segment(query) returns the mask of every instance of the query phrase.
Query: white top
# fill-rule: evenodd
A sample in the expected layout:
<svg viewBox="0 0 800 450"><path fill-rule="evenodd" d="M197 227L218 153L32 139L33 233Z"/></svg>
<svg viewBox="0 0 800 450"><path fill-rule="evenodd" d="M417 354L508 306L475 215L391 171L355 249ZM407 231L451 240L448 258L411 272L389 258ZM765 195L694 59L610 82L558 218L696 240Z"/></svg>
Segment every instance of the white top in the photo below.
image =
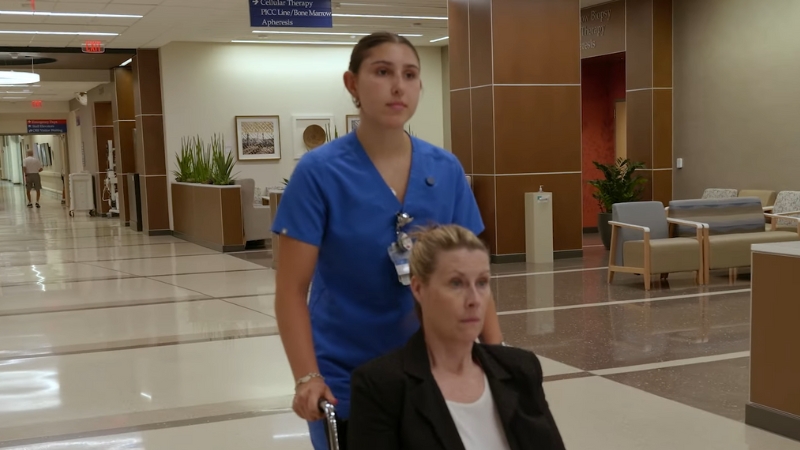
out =
<svg viewBox="0 0 800 450"><path fill-rule="evenodd" d="M466 450L510 450L508 442L496 407L492 395L488 380L484 373L484 392L476 402L468 404L446 401L450 413L455 423L463 444Z"/></svg>
<svg viewBox="0 0 800 450"><path fill-rule="evenodd" d="M758 253L775 254L773 255L796 257L800 257L800 242L780 242L782 243L756 244L752 245L752 251Z"/></svg>
<svg viewBox="0 0 800 450"><path fill-rule="evenodd" d="M23 165L25 168L25 172L29 174L39 173L39 172L43 167L41 162L37 159L31 156L24 158Z"/></svg>

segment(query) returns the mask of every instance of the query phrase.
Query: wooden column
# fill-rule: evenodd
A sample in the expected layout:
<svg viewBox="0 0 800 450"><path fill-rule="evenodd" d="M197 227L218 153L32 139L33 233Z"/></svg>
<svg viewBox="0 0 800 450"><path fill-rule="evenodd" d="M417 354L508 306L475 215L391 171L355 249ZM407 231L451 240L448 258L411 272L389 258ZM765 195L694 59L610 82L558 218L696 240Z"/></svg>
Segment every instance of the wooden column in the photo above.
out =
<svg viewBox="0 0 800 450"><path fill-rule="evenodd" d="M474 190L486 227L485 236L495 262L525 261L524 193L539 190L539 186L554 194L554 248L555 252L580 253L582 248L580 35L580 0L449 0L452 147L454 152L474 181Z"/></svg>
<svg viewBox="0 0 800 450"><path fill-rule="evenodd" d="M132 70L127 67L120 67L113 70L113 77L115 89L112 105L114 136L116 144L116 171L118 183L118 209L120 213L120 220L124 225L128 225L130 216L128 197L127 175L136 171L135 162L134 133L136 126L134 100L133 77Z"/></svg>
<svg viewBox="0 0 800 450"><path fill-rule="evenodd" d="M93 104L94 124L94 131L96 144L97 166L98 172L94 174L96 183L95 190L95 200L96 212L105 213L109 211L110 207L107 201L103 200L104 194L105 181L107 177L108 161L107 151L108 141L112 141L112 146L116 146L116 142L114 138L114 130L112 108L111 102L97 102Z"/></svg>
<svg viewBox="0 0 800 450"><path fill-rule="evenodd" d="M800 338L796 321L800 314L800 303L796 278L800 270L800 242L753 245L752 277L751 350L750 403L746 407L746 423L800 441L800 359L796 356Z"/></svg>
<svg viewBox="0 0 800 450"><path fill-rule="evenodd" d="M672 60L672 0L626 0L626 71L628 120L627 125L627 140L628 156L631 160L645 162L647 169L645 173L649 180L645 194L645 200L655 200L667 203L672 199L673 149L672 132L673 128L672 111L673 93Z"/></svg>
<svg viewBox="0 0 800 450"><path fill-rule="evenodd" d="M140 174L140 182L143 231L150 235L171 234L169 218L168 193L168 181L165 149L159 51L155 49L138 49L132 63L136 128L135 137L135 160L136 172Z"/></svg>

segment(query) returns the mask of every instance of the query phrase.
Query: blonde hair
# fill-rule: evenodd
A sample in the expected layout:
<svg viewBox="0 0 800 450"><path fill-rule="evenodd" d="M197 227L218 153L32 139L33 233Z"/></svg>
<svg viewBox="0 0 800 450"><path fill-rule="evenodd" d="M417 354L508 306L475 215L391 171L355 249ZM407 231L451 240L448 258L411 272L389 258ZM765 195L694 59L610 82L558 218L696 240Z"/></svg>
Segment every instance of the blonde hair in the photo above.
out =
<svg viewBox="0 0 800 450"><path fill-rule="evenodd" d="M436 268L438 254L443 252L463 249L481 251L488 255L489 251L485 244L471 231L459 225L441 225L421 228L411 234L415 241L410 256L410 274L419 278L424 282L428 281Z"/></svg>

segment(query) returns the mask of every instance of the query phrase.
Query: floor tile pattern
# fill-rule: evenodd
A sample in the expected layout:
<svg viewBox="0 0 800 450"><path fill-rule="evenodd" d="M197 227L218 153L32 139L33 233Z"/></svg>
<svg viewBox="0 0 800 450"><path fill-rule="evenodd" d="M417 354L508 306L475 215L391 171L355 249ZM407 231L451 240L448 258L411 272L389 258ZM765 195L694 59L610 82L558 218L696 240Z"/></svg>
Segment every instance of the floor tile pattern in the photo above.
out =
<svg viewBox="0 0 800 450"><path fill-rule="evenodd" d="M226 449L310 450L306 425L290 412L293 382L275 322L275 281L270 247L224 255L170 236L149 237L123 226L117 218L70 217L58 201L44 197L41 209L26 209L22 188L0 182L0 448L36 450L71 449L213 450ZM552 264L511 264L494 266L492 283L507 343L537 352L543 364L547 396L569 450L674 450L800 450L800 444L742 424L748 394L750 285L746 272L731 284L726 273L713 273L711 285L698 288L690 275L676 275L645 293L640 276L622 275L610 286L605 283L607 256L596 235L588 235L583 258L558 260Z"/></svg>

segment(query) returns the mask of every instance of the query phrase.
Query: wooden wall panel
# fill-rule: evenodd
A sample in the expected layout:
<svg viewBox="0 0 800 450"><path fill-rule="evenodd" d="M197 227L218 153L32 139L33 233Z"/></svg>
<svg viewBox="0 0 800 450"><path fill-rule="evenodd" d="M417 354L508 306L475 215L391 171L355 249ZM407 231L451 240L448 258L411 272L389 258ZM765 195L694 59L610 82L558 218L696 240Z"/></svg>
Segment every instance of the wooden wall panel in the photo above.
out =
<svg viewBox="0 0 800 450"><path fill-rule="evenodd" d="M522 254L526 251L525 240L524 197L525 192L537 192L542 185L546 192L553 192L553 215L554 251L577 250L582 249L582 204L581 173L560 175L539 175L501 176L497 177L498 254Z"/></svg>
<svg viewBox="0 0 800 450"><path fill-rule="evenodd" d="M563 86L537 86L515 87L500 86L495 88L496 139L497 151L497 174L563 172L581 171L581 87Z"/></svg>

